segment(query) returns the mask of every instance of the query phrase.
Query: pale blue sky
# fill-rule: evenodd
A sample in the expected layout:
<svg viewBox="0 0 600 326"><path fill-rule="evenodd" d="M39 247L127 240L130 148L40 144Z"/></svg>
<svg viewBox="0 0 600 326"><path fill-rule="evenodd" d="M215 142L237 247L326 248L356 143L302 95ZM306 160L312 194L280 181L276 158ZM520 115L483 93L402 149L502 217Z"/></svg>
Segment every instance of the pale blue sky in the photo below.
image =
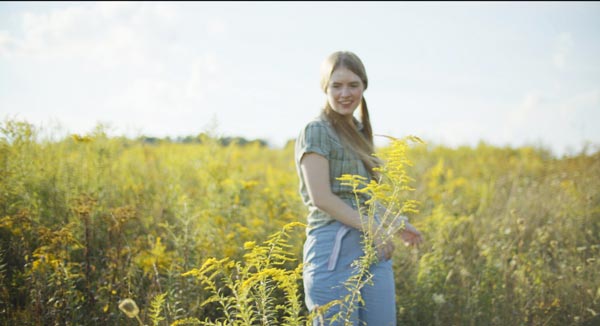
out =
<svg viewBox="0 0 600 326"><path fill-rule="evenodd" d="M325 98L319 87L319 68L323 59L335 50L351 50L361 57L368 71L369 87L365 93L375 132L395 136L416 135L428 141L452 146L475 145L480 141L501 146L543 145L558 154L578 150L586 141L600 145L600 2L413 2L328 2L137 3L39 2L1 2L0 7L0 118L19 118L47 128L60 124L65 133L87 133L99 122L108 123L115 134L173 137L197 134L216 124L219 135L266 139L276 147L295 137L304 124L318 114Z"/></svg>

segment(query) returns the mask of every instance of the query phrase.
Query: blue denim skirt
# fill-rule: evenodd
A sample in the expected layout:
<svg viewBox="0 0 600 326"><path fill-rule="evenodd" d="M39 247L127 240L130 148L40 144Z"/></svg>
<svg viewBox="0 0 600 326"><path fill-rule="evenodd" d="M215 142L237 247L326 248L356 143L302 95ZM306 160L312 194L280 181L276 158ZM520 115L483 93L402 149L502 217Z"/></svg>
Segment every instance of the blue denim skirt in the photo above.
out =
<svg viewBox="0 0 600 326"><path fill-rule="evenodd" d="M343 300L349 292L346 288L344 283L357 272L352 265L355 260L361 257L364 253L362 245L362 232L336 221L327 225L308 230L303 252L304 267L303 272L303 278L306 304L309 311L335 300ZM361 290L361 295L364 303L354 302L350 320L352 325L396 326L395 286L391 260L379 262L371 266L372 284L365 285ZM320 317L316 317L313 321L313 325L325 326L334 325L345 325L347 321L337 320L333 321L329 320L344 308L339 305L333 305Z"/></svg>

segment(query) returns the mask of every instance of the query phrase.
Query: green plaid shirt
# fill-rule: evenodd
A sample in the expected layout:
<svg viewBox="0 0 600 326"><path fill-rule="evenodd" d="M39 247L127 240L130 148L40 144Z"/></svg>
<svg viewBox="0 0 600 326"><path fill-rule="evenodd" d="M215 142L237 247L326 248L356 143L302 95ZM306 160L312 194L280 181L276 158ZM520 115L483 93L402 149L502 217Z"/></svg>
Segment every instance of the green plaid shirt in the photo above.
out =
<svg viewBox="0 0 600 326"><path fill-rule="evenodd" d="M331 187L331 191L352 207L356 208L356 203L355 196L350 186L342 186L338 178L344 174L359 175L370 179L370 175L362 162L355 153L343 146L335 131L325 116L323 114L308 123L300 133L296 141L295 148L295 160L297 172L300 180L299 184L300 193L304 203L308 208L309 212L307 219L308 226L312 228L326 225L334 220L332 216L317 208L311 201L306 188L306 184L300 166L300 161L304 154L309 153L316 153L326 158L329 163L329 182ZM358 130L362 130L362 124L355 119ZM363 203L367 198L364 197L359 199Z"/></svg>

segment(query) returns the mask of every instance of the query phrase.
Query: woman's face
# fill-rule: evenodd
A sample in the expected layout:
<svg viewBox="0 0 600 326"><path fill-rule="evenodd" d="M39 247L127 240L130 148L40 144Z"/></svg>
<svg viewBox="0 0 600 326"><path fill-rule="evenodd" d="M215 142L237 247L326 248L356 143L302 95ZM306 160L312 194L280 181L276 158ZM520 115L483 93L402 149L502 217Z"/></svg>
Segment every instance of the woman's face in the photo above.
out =
<svg viewBox="0 0 600 326"><path fill-rule="evenodd" d="M326 93L329 104L334 111L351 119L354 112L361 102L364 89L364 86L360 77L345 67L339 67L333 71L328 84Z"/></svg>

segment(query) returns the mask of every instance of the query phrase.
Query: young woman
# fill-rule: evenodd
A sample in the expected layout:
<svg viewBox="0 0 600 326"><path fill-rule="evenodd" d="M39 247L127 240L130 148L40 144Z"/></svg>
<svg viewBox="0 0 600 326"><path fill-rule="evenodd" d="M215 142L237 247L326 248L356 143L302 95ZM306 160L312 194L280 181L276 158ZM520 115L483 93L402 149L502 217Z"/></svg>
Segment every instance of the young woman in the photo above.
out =
<svg viewBox="0 0 600 326"><path fill-rule="evenodd" d="M327 97L327 101L321 114L303 128L296 142L295 160L300 180L300 194L309 211L307 219L307 237L304 247L304 268L303 275L306 305L310 311L334 300L343 300L348 292L343 283L355 273L351 263L364 254L361 239L364 229L358 209L368 198L362 196L357 204L351 187L343 186L337 178L344 174L359 175L373 180L376 174L372 170L381 163L374 157L373 135L366 102L363 95L368 85L366 71L360 59L353 52L334 52L323 62L321 69L321 86ZM379 254L379 262L371 267L372 284L361 288L361 294L364 304L355 303L351 320L354 325L384 326L396 325L395 288L391 260L393 243L384 241L377 235L374 242ZM413 245L422 242L421 234L410 223L406 223L405 228L400 235L406 244ZM313 325L342 325L343 321L329 321L339 310L340 305L334 305L320 318L315 318ZM354 117L354 112L360 107L361 122Z"/></svg>

